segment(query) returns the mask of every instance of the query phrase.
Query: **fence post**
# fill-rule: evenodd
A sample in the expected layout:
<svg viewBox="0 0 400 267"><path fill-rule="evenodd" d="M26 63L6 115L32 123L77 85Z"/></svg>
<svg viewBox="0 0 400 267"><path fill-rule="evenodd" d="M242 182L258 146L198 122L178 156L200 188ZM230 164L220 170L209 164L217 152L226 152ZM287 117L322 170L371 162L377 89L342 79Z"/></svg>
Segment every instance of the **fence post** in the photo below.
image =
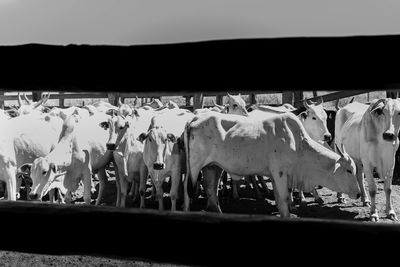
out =
<svg viewBox="0 0 400 267"><path fill-rule="evenodd" d="M5 102L2 98L0 101L0 108L4 109L4 106ZM4 96L5 94L3 90L0 90L0 96Z"/></svg>
<svg viewBox="0 0 400 267"><path fill-rule="evenodd" d="M399 95L398 90L387 90L386 93L386 97L389 98L395 99L399 97Z"/></svg>
<svg viewBox="0 0 400 267"><path fill-rule="evenodd" d="M40 100L42 97L42 93L44 92L40 91L33 91L32 94L32 101L36 102Z"/></svg>
<svg viewBox="0 0 400 267"><path fill-rule="evenodd" d="M59 101L59 107L64 108L65 106L65 99L64 98L60 98ZM59 91L60 95L64 95L64 92L60 92Z"/></svg>
<svg viewBox="0 0 400 267"><path fill-rule="evenodd" d="M203 94L201 93L196 93L195 95L194 93L193 100L193 107L194 111L196 109L203 108Z"/></svg>
<svg viewBox="0 0 400 267"><path fill-rule="evenodd" d="M223 95L217 95L216 98L216 104L221 105L223 105Z"/></svg>
<svg viewBox="0 0 400 267"><path fill-rule="evenodd" d="M302 102L300 102L304 99L303 92L304 91L294 91L294 104L295 108L298 108L302 106Z"/></svg>
<svg viewBox="0 0 400 267"><path fill-rule="evenodd" d="M293 101L293 92L291 91L286 91L282 92L282 104L283 104L287 103L292 105L294 104Z"/></svg>
<svg viewBox="0 0 400 267"><path fill-rule="evenodd" d="M250 103L251 105L256 104L257 100L256 102L256 94L250 94Z"/></svg>
<svg viewBox="0 0 400 267"><path fill-rule="evenodd" d="M118 103L119 93L109 93L107 94L109 102L109 103L115 106L118 106Z"/></svg>
<svg viewBox="0 0 400 267"><path fill-rule="evenodd" d="M186 104L185 103L186 107L187 107L191 106L190 105L191 96L185 96L185 100Z"/></svg>

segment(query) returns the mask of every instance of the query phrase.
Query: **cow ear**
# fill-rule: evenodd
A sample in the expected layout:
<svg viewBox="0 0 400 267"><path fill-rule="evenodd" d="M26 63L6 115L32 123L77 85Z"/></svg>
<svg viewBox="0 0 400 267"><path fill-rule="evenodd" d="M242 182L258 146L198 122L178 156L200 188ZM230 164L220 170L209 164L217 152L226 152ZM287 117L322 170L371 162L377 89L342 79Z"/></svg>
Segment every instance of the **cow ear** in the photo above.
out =
<svg viewBox="0 0 400 267"><path fill-rule="evenodd" d="M174 135L170 133L167 134L167 139L171 141L172 142L176 142L176 138L175 135Z"/></svg>
<svg viewBox="0 0 400 267"><path fill-rule="evenodd" d="M302 112L298 115L300 115L300 118L303 122L307 117L307 112L305 111L303 112Z"/></svg>
<svg viewBox="0 0 400 267"><path fill-rule="evenodd" d="M143 141L147 138L147 134L145 133L141 133L137 139L139 141L143 143Z"/></svg>
<svg viewBox="0 0 400 267"><path fill-rule="evenodd" d="M26 163L22 165L18 168L18 172L21 172L29 174L31 173L32 163Z"/></svg>
<svg viewBox="0 0 400 267"><path fill-rule="evenodd" d="M100 127L106 130L109 128L109 123L104 121L105 122L101 122L99 125Z"/></svg>

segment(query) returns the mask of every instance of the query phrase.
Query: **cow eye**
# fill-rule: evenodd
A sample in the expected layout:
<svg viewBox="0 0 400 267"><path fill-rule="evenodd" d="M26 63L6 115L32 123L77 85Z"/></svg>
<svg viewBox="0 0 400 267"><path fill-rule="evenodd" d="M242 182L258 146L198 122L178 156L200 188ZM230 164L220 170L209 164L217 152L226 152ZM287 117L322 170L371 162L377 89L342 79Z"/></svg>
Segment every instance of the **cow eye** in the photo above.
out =
<svg viewBox="0 0 400 267"><path fill-rule="evenodd" d="M352 171L351 170L347 170L348 173L352 174Z"/></svg>
<svg viewBox="0 0 400 267"><path fill-rule="evenodd" d="M233 108L237 108L238 105L237 104L233 104Z"/></svg>
<svg viewBox="0 0 400 267"><path fill-rule="evenodd" d="M118 128L121 130L123 130L125 128L122 126Z"/></svg>
<svg viewBox="0 0 400 267"><path fill-rule="evenodd" d="M46 175L47 171L43 171L42 174L42 175Z"/></svg>
<svg viewBox="0 0 400 267"><path fill-rule="evenodd" d="M314 117L311 118L314 120L316 120L316 118Z"/></svg>
<svg viewBox="0 0 400 267"><path fill-rule="evenodd" d="M383 112L383 110L381 109L376 109L376 111L375 111L377 115L381 115Z"/></svg>

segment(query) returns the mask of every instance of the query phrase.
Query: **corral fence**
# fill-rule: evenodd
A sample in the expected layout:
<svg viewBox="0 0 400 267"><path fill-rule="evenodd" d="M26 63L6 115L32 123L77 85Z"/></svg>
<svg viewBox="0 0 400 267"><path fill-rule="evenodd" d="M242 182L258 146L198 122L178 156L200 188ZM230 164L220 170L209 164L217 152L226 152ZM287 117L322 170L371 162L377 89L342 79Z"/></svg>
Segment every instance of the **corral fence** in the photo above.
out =
<svg viewBox="0 0 400 267"><path fill-rule="evenodd" d="M140 104L148 102L154 98L158 98L172 96L182 96L185 100L185 104L180 106L185 108L194 109L204 107L204 98L210 96L216 97L215 103L219 105L223 105L223 97L226 96L227 91L215 91L211 92L195 93L188 91L166 92L52 92L49 99L55 99L59 100L59 106L64 108L66 99L106 99L112 104L117 105L119 97L124 102L125 99L132 99L138 97ZM257 104L257 94L280 94L282 95L280 104L289 103L297 107L302 105L304 97L303 91L273 91L253 90L248 95L248 104ZM307 99L315 101L318 97L322 97L323 101L326 102L334 101L340 99L364 94L368 94L377 90L348 90L344 91L334 92L328 94L318 95L317 91L313 91L313 97ZM5 94L6 90L0 90L0 106L4 106L4 101L17 100L17 93L15 92L7 95ZM27 97L36 101L40 98L42 92L38 91L31 92L27 92ZM400 90L386 90L386 96L390 98L398 98ZM231 94L243 92L239 90L230 90ZM80 103L84 105L84 100Z"/></svg>

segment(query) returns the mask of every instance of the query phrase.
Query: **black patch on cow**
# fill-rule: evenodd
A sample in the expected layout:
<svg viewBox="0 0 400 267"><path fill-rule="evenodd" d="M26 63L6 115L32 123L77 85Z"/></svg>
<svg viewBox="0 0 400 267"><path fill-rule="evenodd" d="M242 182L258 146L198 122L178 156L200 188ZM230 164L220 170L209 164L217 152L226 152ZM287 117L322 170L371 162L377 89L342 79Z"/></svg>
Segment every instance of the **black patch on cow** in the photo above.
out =
<svg viewBox="0 0 400 267"><path fill-rule="evenodd" d="M143 143L143 141L147 138L147 134L145 133L141 133L137 139L139 141Z"/></svg>
<svg viewBox="0 0 400 267"><path fill-rule="evenodd" d="M109 123L107 122L102 122L98 125L105 130L107 130L109 127Z"/></svg>

